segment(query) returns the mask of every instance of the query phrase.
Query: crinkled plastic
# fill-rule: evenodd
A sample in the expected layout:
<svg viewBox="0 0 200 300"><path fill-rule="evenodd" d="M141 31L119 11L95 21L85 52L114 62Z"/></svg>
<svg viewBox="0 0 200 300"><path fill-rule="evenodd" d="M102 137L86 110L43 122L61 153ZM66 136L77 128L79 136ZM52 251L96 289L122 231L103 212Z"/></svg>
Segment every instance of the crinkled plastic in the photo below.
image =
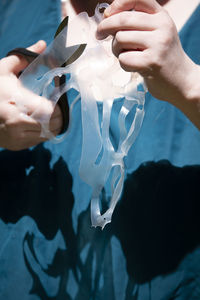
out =
<svg viewBox="0 0 200 300"><path fill-rule="evenodd" d="M108 5L104 3L97 6L94 17L90 17L84 12L69 20L68 28L65 28L55 39L45 52L38 57L23 73L20 79L24 85L34 92L51 100L55 104L63 93L73 88L78 91L78 96L75 98L70 107L70 121L71 119L71 112L76 102L81 99L82 129L82 148L79 173L81 178L92 188L91 211L91 219L93 227L99 226L103 228L107 223L111 222L113 212L122 192L125 174L125 170L124 159L135 140L139 132L143 120L144 114L145 89L140 77L137 73L133 73L125 72L120 66L118 61L113 55L111 50L112 38L110 37L103 41L98 41L95 37L96 28L102 17L100 10ZM116 120L119 130L119 136L117 147L112 139L110 133L112 129L111 114L115 108L114 102L121 100L122 104L118 114L118 119ZM61 67L66 60L78 49L80 43L87 43L87 46L81 56L74 62L66 67ZM110 185L110 195L107 195L108 207L105 212L101 212L101 207L102 193L106 185ZM44 118L38 119L42 126L42 136L52 137L48 127L49 120L50 116ZM55 76L61 76L64 74L70 74L68 81L61 87L56 87L52 83ZM127 120L131 115L131 123L127 126ZM139 92L138 88L139 84L143 87ZM66 39L67 34L67 45L63 45Z"/></svg>

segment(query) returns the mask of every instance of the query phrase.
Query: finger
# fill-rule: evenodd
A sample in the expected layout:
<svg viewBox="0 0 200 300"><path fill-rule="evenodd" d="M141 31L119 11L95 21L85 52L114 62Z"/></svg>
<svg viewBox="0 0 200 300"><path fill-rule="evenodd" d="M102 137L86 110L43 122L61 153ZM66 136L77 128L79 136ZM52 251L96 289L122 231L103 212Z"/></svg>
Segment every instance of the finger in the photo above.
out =
<svg viewBox="0 0 200 300"><path fill-rule="evenodd" d="M50 120L50 126L49 124L50 131L57 135L58 134L60 133L62 128L63 122L63 118L61 110L59 106L57 104Z"/></svg>
<svg viewBox="0 0 200 300"><path fill-rule="evenodd" d="M60 133L63 125L63 116L60 108L57 104L54 110L53 109L53 103L50 101L44 98L40 97L42 102L40 104L31 115L31 119L33 120L26 124L25 123L26 129L31 129L30 126L33 125L31 130L39 131L40 133L42 124L44 125L48 124L49 130L55 134L56 135Z"/></svg>
<svg viewBox="0 0 200 300"><path fill-rule="evenodd" d="M2 137L4 136L0 135L1 141L1 147L12 151L18 151L30 148L31 147L35 146L43 142L47 141L47 139L43 138L34 138L36 139L29 137L31 138L26 139L22 138L15 141L7 141L7 137ZM29 135L30 137L30 133L26 133Z"/></svg>
<svg viewBox="0 0 200 300"><path fill-rule="evenodd" d="M121 66L125 71L132 72L136 72L140 73L144 77L151 73L151 68L149 64L149 58L150 52L147 50L143 50L145 51L128 51L120 53L118 58Z"/></svg>
<svg viewBox="0 0 200 300"><path fill-rule="evenodd" d="M1 105L0 120L1 128L4 124L5 129L12 135L14 135L25 130L29 130L37 132L41 132L41 127L40 123L35 120L24 112L21 112L14 102L15 101L10 101L10 103L5 103Z"/></svg>
<svg viewBox="0 0 200 300"><path fill-rule="evenodd" d="M23 56L19 55L10 55L10 56L3 58L0 62L1 73L4 73L4 75L9 73L13 73L16 75L18 75L20 71L24 70L28 65L29 64L28 62ZM45 50L46 46L46 43L43 41L38 41L37 43L27 48L28 50L33 51L37 53L41 53Z"/></svg>
<svg viewBox="0 0 200 300"><path fill-rule="evenodd" d="M0 123L0 135L1 147L11 150L20 150L28 148L42 142L46 140L46 138L42 138L40 137L41 133L41 130L33 130L33 126L30 127L30 130L25 130L23 125L25 124L21 123L17 123L15 121L17 120L9 120L8 122L4 123Z"/></svg>
<svg viewBox="0 0 200 300"><path fill-rule="evenodd" d="M19 141L17 142L19 143L12 144L12 149L10 150L16 150L14 151L26 149L31 147L36 146L39 144L48 140L47 138L40 137L40 133L29 131L25 131L23 135Z"/></svg>
<svg viewBox="0 0 200 300"><path fill-rule="evenodd" d="M46 48L46 42L43 40L39 40L38 42L27 48L27 50L28 50L38 53L42 53Z"/></svg>
<svg viewBox="0 0 200 300"><path fill-rule="evenodd" d="M113 15L108 18L104 19L99 25L97 28L97 32L96 34L98 39L103 39L105 38L109 35L115 35L117 31L122 30L133 30L146 31L150 31L155 29L157 25L156 21L157 21L152 15L145 13L141 12L129 11L125 11L115 15Z"/></svg>
<svg viewBox="0 0 200 300"><path fill-rule="evenodd" d="M49 121L54 110L54 106L53 102L32 92L27 89L23 87L22 86L20 92L19 96L15 95L17 96L13 99L16 99L16 104L20 110L33 118L37 120L47 119L48 117Z"/></svg>
<svg viewBox="0 0 200 300"><path fill-rule="evenodd" d="M160 11L161 7L157 2L156 0L114 0L110 6L106 8L106 9L104 12L104 16L107 17L123 11L127 11L132 10L140 11L148 13L155 13L159 11Z"/></svg>
<svg viewBox="0 0 200 300"><path fill-rule="evenodd" d="M57 103L56 105L52 114L52 115L51 119L59 117L62 117L62 112L60 107Z"/></svg>
<svg viewBox="0 0 200 300"><path fill-rule="evenodd" d="M37 132L35 133L40 134L41 130L41 126L40 122L39 122L33 118L27 115L28 114L20 113L19 118L19 119L16 126L17 126L24 129L24 130L28 131Z"/></svg>
<svg viewBox="0 0 200 300"><path fill-rule="evenodd" d="M145 32L147 31L142 32L138 31L118 31L115 36L113 40L113 46L112 44L113 49L112 49L115 56L118 57L120 53L124 52L125 51L142 51L150 47L152 38L151 37L151 32Z"/></svg>
<svg viewBox="0 0 200 300"><path fill-rule="evenodd" d="M17 124L25 129L41 131L41 126L40 124L44 122L46 124L50 119L54 110L54 104L49 100L43 97L41 97L24 88L21 87L20 94L15 96L12 100L5 102L4 105L1 105L1 109L0 118L1 122L8 120L13 124ZM58 115L58 107L55 112L55 117L59 116Z"/></svg>

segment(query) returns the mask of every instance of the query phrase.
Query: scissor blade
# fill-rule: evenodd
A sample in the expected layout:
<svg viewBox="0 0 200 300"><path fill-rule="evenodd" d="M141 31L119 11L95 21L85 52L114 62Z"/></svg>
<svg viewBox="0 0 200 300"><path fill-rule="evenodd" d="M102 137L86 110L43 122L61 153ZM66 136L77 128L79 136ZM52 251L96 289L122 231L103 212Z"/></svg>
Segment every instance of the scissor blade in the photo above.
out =
<svg viewBox="0 0 200 300"><path fill-rule="evenodd" d="M85 49L87 44L80 44L78 49L75 50L75 51L66 61L62 66L66 66L73 63L76 60L80 57ZM65 17L58 27L54 37L54 40L57 36L65 27L68 27L69 16ZM65 41L63 40L64 44L65 42L65 48L67 44L67 28L66 29L66 37ZM66 51L68 51L67 48ZM68 49L70 48L69 46Z"/></svg>
<svg viewBox="0 0 200 300"><path fill-rule="evenodd" d="M58 27L56 32L54 36L54 40L58 34L67 26L68 26L68 22L69 18L68 16L66 17L65 17Z"/></svg>
<svg viewBox="0 0 200 300"><path fill-rule="evenodd" d="M79 46L71 56L65 63L64 65L66 66L71 64L75 61L81 56L85 49L87 45L88 44L79 44L81 45L77 45L75 46ZM69 46L68 49L70 48ZM73 45L72 47L74 47Z"/></svg>

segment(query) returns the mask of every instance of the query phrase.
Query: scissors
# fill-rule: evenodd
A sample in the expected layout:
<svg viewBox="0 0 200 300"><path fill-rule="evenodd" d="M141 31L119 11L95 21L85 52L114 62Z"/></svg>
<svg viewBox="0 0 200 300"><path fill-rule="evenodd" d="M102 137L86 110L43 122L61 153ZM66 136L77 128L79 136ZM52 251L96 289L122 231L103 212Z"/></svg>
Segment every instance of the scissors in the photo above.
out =
<svg viewBox="0 0 200 300"><path fill-rule="evenodd" d="M85 49L87 44L80 44L69 47L66 47L67 36L68 22L69 17L67 16L59 25L55 34L53 42L49 45L42 55L24 48L16 48L8 52L7 56L12 55L19 55L24 57L28 61L29 65L23 72L22 70L20 77L24 78L30 74L34 75L34 79L40 78L49 70L58 67L64 67L71 64L79 58L82 54ZM69 122L69 109L67 96L64 92L57 102L61 109L63 118L63 125L60 134L66 132ZM67 76L63 75L55 81L55 86L62 86L66 81L66 77ZM26 88L30 88L25 84ZM34 69L34 74L32 73ZM36 84L37 86L37 79Z"/></svg>

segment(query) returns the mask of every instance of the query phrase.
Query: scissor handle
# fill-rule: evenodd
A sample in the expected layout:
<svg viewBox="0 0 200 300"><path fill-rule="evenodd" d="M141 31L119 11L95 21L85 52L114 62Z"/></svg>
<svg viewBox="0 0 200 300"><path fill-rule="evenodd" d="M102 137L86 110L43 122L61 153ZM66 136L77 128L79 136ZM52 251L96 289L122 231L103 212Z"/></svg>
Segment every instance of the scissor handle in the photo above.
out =
<svg viewBox="0 0 200 300"><path fill-rule="evenodd" d="M58 106L59 104L62 113L63 119L63 125L60 134L62 134L67 131L68 126L69 122L69 110L67 94L65 93L59 98L58 102ZM18 55L22 56L30 63L36 58L37 58L39 54L35 52L28 50L25 48L16 48L8 52L7 56L14 55ZM64 74L63 76L59 78L59 84L60 86L65 83L66 79L66 77Z"/></svg>

